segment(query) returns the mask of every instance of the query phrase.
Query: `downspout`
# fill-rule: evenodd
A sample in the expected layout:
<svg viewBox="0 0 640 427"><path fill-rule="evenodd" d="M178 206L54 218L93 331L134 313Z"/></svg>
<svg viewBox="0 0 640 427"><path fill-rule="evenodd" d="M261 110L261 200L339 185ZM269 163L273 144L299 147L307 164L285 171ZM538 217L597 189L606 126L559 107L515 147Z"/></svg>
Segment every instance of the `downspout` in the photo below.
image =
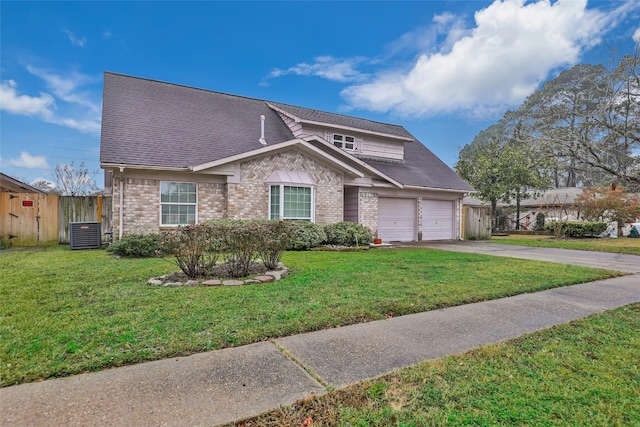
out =
<svg viewBox="0 0 640 427"><path fill-rule="evenodd" d="M121 240L123 236L123 214L124 192L124 179L122 175L120 177L119 205L119 227L118 240ZM124 167L120 167L121 174L124 172Z"/></svg>

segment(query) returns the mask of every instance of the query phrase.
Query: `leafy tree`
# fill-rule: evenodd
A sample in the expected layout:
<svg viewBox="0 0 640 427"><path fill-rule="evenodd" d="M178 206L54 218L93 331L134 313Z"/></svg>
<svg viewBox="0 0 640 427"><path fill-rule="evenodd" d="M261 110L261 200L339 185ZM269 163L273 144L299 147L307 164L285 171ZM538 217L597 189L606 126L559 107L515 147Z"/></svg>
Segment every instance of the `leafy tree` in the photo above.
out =
<svg viewBox="0 0 640 427"><path fill-rule="evenodd" d="M509 203L516 200L516 228L519 230L520 203L523 199L537 195L550 185L546 172L546 158L538 154L534 145L524 143L520 141L520 127L516 126L511 136L507 138L508 128L501 122L480 133L473 142L462 149L459 155L459 160L455 166L456 171L476 189L479 198L490 203L494 222L494 231L497 226L497 202L502 201Z"/></svg>
<svg viewBox="0 0 640 427"><path fill-rule="evenodd" d="M640 196L637 194L629 193L619 186L613 185L610 187L597 187L585 189L576 199L576 203L580 211L583 218L589 221L604 221L609 222L616 221L618 225L618 236L622 236L622 228L624 224L634 222L640 218Z"/></svg>
<svg viewBox="0 0 640 427"><path fill-rule="evenodd" d="M97 193L99 190L92 176L88 170L82 161L76 169L73 161L69 164L57 164L54 173L56 180L56 185L62 195L71 196L87 196Z"/></svg>
<svg viewBox="0 0 640 427"><path fill-rule="evenodd" d="M602 65L580 64L560 73L558 77L549 81L527 98L518 110L506 113L503 121L522 125L522 134L539 147L539 152L555 157L554 182L556 187L588 186L610 182L612 177L627 185L640 186L640 155L634 154L640 147L640 58L637 44L635 54L625 56L619 60L613 59L614 66L606 67Z"/></svg>

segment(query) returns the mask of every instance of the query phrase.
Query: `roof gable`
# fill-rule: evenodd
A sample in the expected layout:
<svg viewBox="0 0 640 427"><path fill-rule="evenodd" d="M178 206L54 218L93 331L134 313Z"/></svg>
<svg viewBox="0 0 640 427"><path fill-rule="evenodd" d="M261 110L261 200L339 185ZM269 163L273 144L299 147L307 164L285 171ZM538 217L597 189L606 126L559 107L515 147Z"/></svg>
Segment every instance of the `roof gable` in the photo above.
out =
<svg viewBox="0 0 640 427"><path fill-rule="evenodd" d="M100 162L104 163L181 168L217 160L253 150L262 146L259 142L261 129L260 115L265 115L265 140L270 144L293 139L293 135L274 110L268 107L264 101L111 73L105 73Z"/></svg>

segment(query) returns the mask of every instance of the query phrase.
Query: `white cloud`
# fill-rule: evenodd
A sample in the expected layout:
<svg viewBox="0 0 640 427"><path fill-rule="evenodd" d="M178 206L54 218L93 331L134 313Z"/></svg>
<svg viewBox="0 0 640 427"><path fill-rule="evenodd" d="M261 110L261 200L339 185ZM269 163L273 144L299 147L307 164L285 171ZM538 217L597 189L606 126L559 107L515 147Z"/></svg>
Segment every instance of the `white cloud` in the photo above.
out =
<svg viewBox="0 0 640 427"><path fill-rule="evenodd" d="M55 99L49 94L40 92L39 96L31 96L22 94L18 94L16 81L11 80L7 80L0 83L0 109L1 109L13 114L32 116L41 116L46 118L52 116L52 108L56 108Z"/></svg>
<svg viewBox="0 0 640 427"><path fill-rule="evenodd" d="M43 156L34 156L27 152L21 152L19 158L13 159L9 159L8 162L11 166L29 169L43 169L48 170L50 168L45 157Z"/></svg>
<svg viewBox="0 0 640 427"><path fill-rule="evenodd" d="M78 37L72 32L68 30L64 29L64 31L69 39L72 45L79 47L83 47L86 45L87 41L86 37Z"/></svg>
<svg viewBox="0 0 640 427"><path fill-rule="evenodd" d="M301 63L287 69L275 69L268 75L267 79L279 77L290 74L306 76L316 76L330 80L340 82L351 82L360 81L368 76L355 69L360 64L367 61L365 57L345 58L337 58L330 56L320 56L315 58L313 63Z"/></svg>
<svg viewBox="0 0 640 427"><path fill-rule="evenodd" d="M73 111L63 114L59 112L59 106L52 94L41 92L38 97L18 93L16 81L7 80L0 83L0 108L10 113L37 117L46 122L71 128L87 133L100 133L100 106L92 102L87 94L75 93L76 88L91 81L88 77L75 73L70 78L64 78L54 74L36 73L32 67L28 67L29 71L44 79L48 87L52 90L59 100L69 104L76 104L82 106L82 111Z"/></svg>
<svg viewBox="0 0 640 427"><path fill-rule="evenodd" d="M637 29L636 29L632 37L633 40L637 43L639 43L640 41L640 27Z"/></svg>
<svg viewBox="0 0 640 427"><path fill-rule="evenodd" d="M558 0L552 4L549 0L525 3L525 0L496 0L493 4L475 13L475 27L471 29L463 28L460 19L448 14L434 16L434 25L437 32L447 31L447 37L438 50L433 52L423 52L417 59L410 70L390 70L379 73L367 82L348 87L341 93L351 107L416 116L456 111L476 115L495 114L506 107L519 104L556 68L577 63L584 50L599 43L603 34L634 6L630 0L608 13L586 8L586 0Z"/></svg>
<svg viewBox="0 0 640 427"><path fill-rule="evenodd" d="M48 88L58 97L66 102L78 104L89 108L94 111L99 111L99 105L91 101L89 93L78 92L78 88L94 83L98 79L74 71L65 76L27 65L27 70L32 74L43 79L46 83Z"/></svg>

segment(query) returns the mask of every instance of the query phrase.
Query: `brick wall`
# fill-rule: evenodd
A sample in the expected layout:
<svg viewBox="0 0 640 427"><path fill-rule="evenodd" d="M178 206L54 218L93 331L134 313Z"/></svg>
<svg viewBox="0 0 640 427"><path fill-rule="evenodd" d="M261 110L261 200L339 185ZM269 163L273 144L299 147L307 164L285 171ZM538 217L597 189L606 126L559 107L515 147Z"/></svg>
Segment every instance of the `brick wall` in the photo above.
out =
<svg viewBox="0 0 640 427"><path fill-rule="evenodd" d="M127 178L124 181L124 208L123 213L124 231L124 235L136 234L157 233L159 228L159 181L151 179ZM119 222L119 180L114 181L118 183L114 187L114 235L117 236L120 230L116 231L116 222Z"/></svg>
<svg viewBox="0 0 640 427"><path fill-rule="evenodd" d="M290 150L254 160L241 163L241 182L237 184L228 184L227 190L228 198L228 218L269 218L268 205L269 186L264 182L275 170L302 171L309 173L316 182L316 223L322 225L342 221L343 209L343 176L319 162L303 155L296 150Z"/></svg>
<svg viewBox="0 0 640 427"><path fill-rule="evenodd" d="M374 237L377 237L378 227L378 194L376 193L361 191L359 194L359 217L358 222L365 226L369 227Z"/></svg>

